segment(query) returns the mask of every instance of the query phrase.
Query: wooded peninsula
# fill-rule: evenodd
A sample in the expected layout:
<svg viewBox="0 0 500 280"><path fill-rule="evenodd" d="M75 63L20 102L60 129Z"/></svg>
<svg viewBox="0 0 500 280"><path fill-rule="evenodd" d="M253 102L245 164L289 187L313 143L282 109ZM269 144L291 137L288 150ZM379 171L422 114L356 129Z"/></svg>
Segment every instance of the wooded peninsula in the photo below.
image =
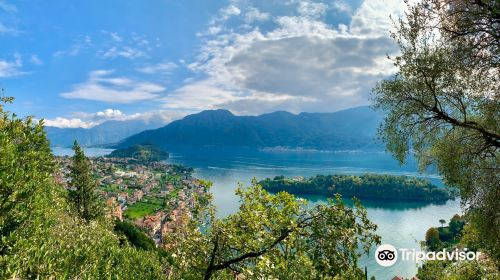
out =
<svg viewBox="0 0 500 280"><path fill-rule="evenodd" d="M413 177L388 175L370 174L363 175L319 175L309 178L298 177L290 178L286 178L283 176L277 176L272 179L268 178L259 182L262 187L267 190L274 193L285 191L297 195L313 195L332 196L338 193L347 198L355 197L360 199L423 202L444 202L455 197L448 189L438 187L426 180Z"/></svg>

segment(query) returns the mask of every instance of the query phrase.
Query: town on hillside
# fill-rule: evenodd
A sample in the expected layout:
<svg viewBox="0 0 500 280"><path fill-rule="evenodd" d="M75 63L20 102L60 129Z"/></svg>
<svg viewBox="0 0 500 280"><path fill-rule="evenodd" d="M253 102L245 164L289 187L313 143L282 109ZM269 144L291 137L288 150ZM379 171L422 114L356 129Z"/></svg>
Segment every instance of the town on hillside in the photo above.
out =
<svg viewBox="0 0 500 280"><path fill-rule="evenodd" d="M89 159L92 167L92 173L97 183L99 192L105 199L110 214L121 221L126 220L133 222L152 238L158 246L167 246L164 242L164 236L169 233L180 231L188 222L197 206L208 203L209 187L206 182L192 177L193 169L157 161L149 162L142 162L132 158L106 157L94 157ZM55 158L60 170L56 175L57 181L67 187L69 186L70 170L73 158L66 156Z"/></svg>

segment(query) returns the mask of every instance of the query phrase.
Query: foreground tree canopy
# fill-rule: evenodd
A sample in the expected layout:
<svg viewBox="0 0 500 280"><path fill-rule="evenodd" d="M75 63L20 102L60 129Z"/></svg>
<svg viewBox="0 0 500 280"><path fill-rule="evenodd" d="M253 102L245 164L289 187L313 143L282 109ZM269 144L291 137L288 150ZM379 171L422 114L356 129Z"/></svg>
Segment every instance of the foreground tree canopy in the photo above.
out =
<svg viewBox="0 0 500 280"><path fill-rule="evenodd" d="M379 131L388 148L402 163L410 151L417 156L422 168L435 164L444 178L446 184L459 188L467 214L467 218L482 235L482 249L487 250L490 256L500 260L500 168L499 164L500 136L500 52L500 2L495 0L424 0L410 6L405 19L400 19L396 25L396 30L392 35L402 54L391 59L398 72L391 78L383 81L374 89L373 101L376 107L389 113Z"/></svg>
<svg viewBox="0 0 500 280"><path fill-rule="evenodd" d="M358 268L357 261L361 254L368 251L373 244L379 243L380 239L374 232L377 227L367 219L365 210L358 204L353 208L346 207L338 197L327 205L308 207L305 201L283 192L272 196L254 182L249 188L239 188L238 193L241 199L241 206L238 212L223 219L216 218L210 203L194 212L198 214L190 218L186 226L172 233L167 237L165 248L156 248L131 224L115 222L101 212L88 169L88 162L80 148L75 144L74 164L71 171L72 179L69 191L57 183L54 174L57 168L43 129L43 121L36 123L31 118L20 119L4 110L3 102L11 102L10 98L2 98L0 105L0 279L228 279L234 279L235 275L242 275L248 279L364 279L363 271Z"/></svg>
<svg viewBox="0 0 500 280"><path fill-rule="evenodd" d="M284 191L272 196L254 181L250 188L236 190L241 200L240 211L223 219L214 218L212 210L207 212L209 226L203 234L196 223L191 224L191 229L176 235L171 235L167 243L176 244L170 249L175 263L169 274L186 279L208 279L213 276L219 279L231 279L236 275L240 274L249 279L363 279L364 274L356 265L361 253L367 253L371 245L380 243L380 238L373 233L377 226L368 221L365 210L357 203L355 208L347 208L338 197L327 205L320 205L313 208L307 207L306 201L297 199Z"/></svg>

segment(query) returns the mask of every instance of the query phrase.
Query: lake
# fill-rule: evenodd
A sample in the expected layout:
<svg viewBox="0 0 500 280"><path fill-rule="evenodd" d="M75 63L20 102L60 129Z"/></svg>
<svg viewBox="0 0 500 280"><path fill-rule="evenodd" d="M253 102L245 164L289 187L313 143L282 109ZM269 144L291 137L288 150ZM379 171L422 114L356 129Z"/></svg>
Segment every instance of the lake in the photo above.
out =
<svg viewBox="0 0 500 280"><path fill-rule="evenodd" d="M371 173L415 176L425 178L442 187L440 177L431 171L423 175L417 171L417 165L413 159L401 167L389 154L382 152L362 152L354 151L332 152L302 151L270 150L197 148L170 151L171 155L168 162L194 167L196 177L212 181L214 185L212 189L219 216L225 216L238 210L239 203L234 191L238 184L248 185L254 176L258 180L279 175L290 176L313 176L317 174L358 174ZM427 229L433 226L439 226L439 219L449 220L455 213L461 213L460 201L450 201L442 205L414 203L361 201L367 210L370 220L379 226L377 232L382 238L382 243L388 243L398 248L419 248L419 241L424 240ZM391 267L381 267L375 261L373 255L376 248L372 248L370 256L365 256L361 259L360 266L367 266L369 276L373 275L378 279L391 279L396 275L410 278L416 274L417 268L416 263L399 261ZM85 149L87 156L100 156L112 151L108 149ZM322 197L309 197L311 204L325 203L326 199ZM58 148L53 152L60 155L67 154L68 149Z"/></svg>

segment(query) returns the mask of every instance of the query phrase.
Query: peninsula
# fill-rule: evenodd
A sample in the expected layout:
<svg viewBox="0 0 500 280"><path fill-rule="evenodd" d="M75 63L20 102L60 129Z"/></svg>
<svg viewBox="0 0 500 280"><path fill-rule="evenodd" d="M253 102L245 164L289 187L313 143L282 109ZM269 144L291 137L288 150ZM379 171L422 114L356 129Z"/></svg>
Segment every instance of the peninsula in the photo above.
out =
<svg viewBox="0 0 500 280"><path fill-rule="evenodd" d="M152 162L164 160L168 159L169 153L162 150L156 146L149 144L138 144L127 148L119 149L115 150L110 154L106 157L115 158L130 158L136 160L140 162Z"/></svg>
<svg viewBox="0 0 500 280"><path fill-rule="evenodd" d="M438 187L426 180L413 177L371 174L363 175L316 175L315 177L307 178L300 177L286 178L283 176L278 176L260 181L260 184L267 190L274 193L284 191L297 195L315 195L332 196L338 193L343 196L348 198L355 197L360 199L375 200L407 201L416 202L444 202L455 197L447 189Z"/></svg>

